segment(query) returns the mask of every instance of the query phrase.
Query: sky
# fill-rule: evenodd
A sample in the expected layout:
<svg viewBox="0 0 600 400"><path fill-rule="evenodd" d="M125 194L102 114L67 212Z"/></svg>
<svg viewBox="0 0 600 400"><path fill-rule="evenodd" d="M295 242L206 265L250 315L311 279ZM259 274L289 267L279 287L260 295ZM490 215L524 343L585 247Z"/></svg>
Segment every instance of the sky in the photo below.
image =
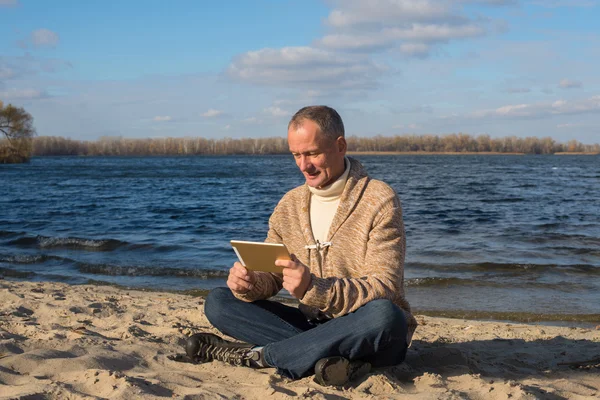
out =
<svg viewBox="0 0 600 400"><path fill-rule="evenodd" d="M574 138L586 144L600 143L600 0L204 0L103 0L0 0L0 100L25 108L33 115L39 136L60 136L92 141L108 135L132 138L177 137L235 138L250 137L285 137L289 119L302 106L323 103L337 109L344 121L347 136L467 133L473 135L551 137L562 143Z"/></svg>

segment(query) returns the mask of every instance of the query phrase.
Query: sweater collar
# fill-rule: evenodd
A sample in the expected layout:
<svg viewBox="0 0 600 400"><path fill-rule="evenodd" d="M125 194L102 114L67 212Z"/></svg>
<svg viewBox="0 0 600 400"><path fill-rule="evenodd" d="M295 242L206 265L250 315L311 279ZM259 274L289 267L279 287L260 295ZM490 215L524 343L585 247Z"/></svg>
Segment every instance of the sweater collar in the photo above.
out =
<svg viewBox="0 0 600 400"><path fill-rule="evenodd" d="M369 179L361 163L353 158L347 157L350 162L350 168L340 200L340 204L338 207L327 236L327 241L331 241L335 233L352 212L360 199ZM314 244L315 240L312 234L312 228L310 222L310 196L311 192L305 182L303 200L300 205L302 217L300 221L305 238L307 244Z"/></svg>
<svg viewBox="0 0 600 400"><path fill-rule="evenodd" d="M308 186L308 188L313 195L319 198L330 201L334 199L339 198L343 192L350 170L351 165L349 159L346 157L344 158L346 166L345 170L339 178L335 181L329 185L321 189Z"/></svg>

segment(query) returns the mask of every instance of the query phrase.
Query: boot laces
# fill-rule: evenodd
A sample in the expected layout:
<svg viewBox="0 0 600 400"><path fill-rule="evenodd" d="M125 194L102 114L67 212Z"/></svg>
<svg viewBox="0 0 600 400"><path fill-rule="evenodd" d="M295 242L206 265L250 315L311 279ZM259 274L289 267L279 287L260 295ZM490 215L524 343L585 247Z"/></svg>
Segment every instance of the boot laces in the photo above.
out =
<svg viewBox="0 0 600 400"><path fill-rule="evenodd" d="M233 365L240 366L246 366L250 367L252 359L251 356L251 350L245 348L225 347L217 345L202 343L198 356L202 359L208 361L216 360L226 362Z"/></svg>

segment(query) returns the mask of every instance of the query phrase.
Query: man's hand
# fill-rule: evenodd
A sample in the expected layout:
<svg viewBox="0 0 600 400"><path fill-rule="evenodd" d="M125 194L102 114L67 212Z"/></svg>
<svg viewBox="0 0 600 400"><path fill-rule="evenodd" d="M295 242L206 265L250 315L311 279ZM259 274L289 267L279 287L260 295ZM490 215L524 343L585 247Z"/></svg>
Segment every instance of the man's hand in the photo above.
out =
<svg viewBox="0 0 600 400"><path fill-rule="evenodd" d="M240 262L235 262L233 266L230 270L227 282L227 286L234 292L241 294L244 294L250 291L253 287L256 281L256 276L254 272L245 268Z"/></svg>
<svg viewBox="0 0 600 400"><path fill-rule="evenodd" d="M302 263L292 254L291 256L292 260L277 260L274 265L283 267L283 287L295 298L302 299L310 284L312 279L309 268Z"/></svg>

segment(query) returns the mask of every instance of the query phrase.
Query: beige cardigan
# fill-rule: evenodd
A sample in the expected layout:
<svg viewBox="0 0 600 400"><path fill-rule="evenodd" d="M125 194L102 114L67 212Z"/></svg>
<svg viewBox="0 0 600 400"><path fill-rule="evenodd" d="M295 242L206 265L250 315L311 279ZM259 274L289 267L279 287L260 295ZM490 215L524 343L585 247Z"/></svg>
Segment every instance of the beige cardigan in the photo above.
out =
<svg viewBox="0 0 600 400"><path fill-rule="evenodd" d="M351 169L327 238L331 245L319 250L304 247L315 244L310 222L310 192L306 184L287 192L274 210L269 222L268 242L285 244L289 251L311 270L312 281L300 303L300 308L310 319L322 315L335 318L354 311L371 300L380 299L390 299L404 311L408 326L408 344L417 325L404 294L405 234L400 201L395 191L383 182L369 178L359 162L350 157ZM282 289L282 278L280 274L257 272L257 281L250 292L235 295L246 302L269 298Z"/></svg>

